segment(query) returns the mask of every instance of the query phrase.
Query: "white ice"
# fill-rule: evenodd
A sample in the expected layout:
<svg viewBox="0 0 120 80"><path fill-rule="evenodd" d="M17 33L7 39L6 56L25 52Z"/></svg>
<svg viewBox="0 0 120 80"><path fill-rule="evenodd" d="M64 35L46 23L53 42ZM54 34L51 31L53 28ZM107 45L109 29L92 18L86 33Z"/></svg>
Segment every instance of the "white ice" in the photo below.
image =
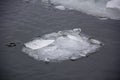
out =
<svg viewBox="0 0 120 80"><path fill-rule="evenodd" d="M66 30L55 32L48 34L46 34L41 37L31 41L24 44L25 46L22 51L29 55L30 56L36 59L36 60L40 60L48 62L50 61L51 62L65 60L71 59L74 60L79 58L84 57L90 53L92 53L96 51L101 45L101 42L97 40L89 38L90 37L87 37L81 33L81 29L80 28L76 28L72 30Z"/></svg>
<svg viewBox="0 0 120 80"><path fill-rule="evenodd" d="M55 6L55 8L61 10L65 10L65 7L63 6Z"/></svg>
<svg viewBox="0 0 120 80"><path fill-rule="evenodd" d="M115 8L120 10L120 0L112 0L108 2L106 6L106 7L111 8Z"/></svg>
<svg viewBox="0 0 120 80"><path fill-rule="evenodd" d="M55 41L53 40L47 40L37 39L32 41L31 41L25 44L25 46L30 48L31 49L36 50L34 49L39 49L43 47L47 46Z"/></svg>
<svg viewBox="0 0 120 80"><path fill-rule="evenodd" d="M65 8L79 11L90 15L96 16L101 18L101 17L105 19L106 18L114 19L119 20L120 18L120 0L42 0L43 2L47 2L49 1L50 3L55 5L55 8L65 10ZM64 9L63 7L64 5Z"/></svg>

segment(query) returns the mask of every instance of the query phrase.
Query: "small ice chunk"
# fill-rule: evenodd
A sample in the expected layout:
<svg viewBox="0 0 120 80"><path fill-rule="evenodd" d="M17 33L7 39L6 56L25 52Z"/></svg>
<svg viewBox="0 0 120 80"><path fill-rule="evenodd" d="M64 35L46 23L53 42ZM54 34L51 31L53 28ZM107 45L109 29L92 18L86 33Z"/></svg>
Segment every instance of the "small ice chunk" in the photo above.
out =
<svg viewBox="0 0 120 80"><path fill-rule="evenodd" d="M69 58L71 59L70 60L74 61L78 59L78 57L73 56Z"/></svg>
<svg viewBox="0 0 120 80"><path fill-rule="evenodd" d="M72 30L76 32L77 31L81 32L81 29L80 28L76 28Z"/></svg>
<svg viewBox="0 0 120 80"><path fill-rule="evenodd" d="M103 18L98 18L101 20L107 20L109 18L101 17Z"/></svg>
<svg viewBox="0 0 120 80"><path fill-rule="evenodd" d="M91 42L95 44L101 44L101 42L97 40L93 39L90 39Z"/></svg>
<svg viewBox="0 0 120 80"><path fill-rule="evenodd" d="M45 58L45 62L49 62L50 60L47 58Z"/></svg>
<svg viewBox="0 0 120 80"><path fill-rule="evenodd" d="M80 54L80 56L85 57L87 55L85 54Z"/></svg>
<svg viewBox="0 0 120 80"><path fill-rule="evenodd" d="M26 47L34 50L37 49L39 49L49 45L50 44L54 42L54 40L33 40L33 41L26 43L25 44Z"/></svg>
<svg viewBox="0 0 120 80"><path fill-rule="evenodd" d="M55 8L61 10L65 10L65 7L60 5L59 6L55 6Z"/></svg>
<svg viewBox="0 0 120 80"><path fill-rule="evenodd" d="M79 38L76 37L71 35L67 35L67 37L73 40L80 41Z"/></svg>

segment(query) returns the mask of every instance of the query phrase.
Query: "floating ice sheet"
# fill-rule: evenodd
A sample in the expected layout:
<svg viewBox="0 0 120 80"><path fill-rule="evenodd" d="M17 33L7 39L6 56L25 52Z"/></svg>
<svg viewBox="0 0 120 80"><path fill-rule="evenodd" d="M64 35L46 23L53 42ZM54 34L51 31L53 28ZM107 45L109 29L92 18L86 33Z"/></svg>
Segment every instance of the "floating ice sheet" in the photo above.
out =
<svg viewBox="0 0 120 80"><path fill-rule="evenodd" d="M43 36L31 41L24 44L26 46L23 48L23 52L27 53L30 56L36 59L37 60L48 61L46 62L52 61L50 62L65 60L71 59L74 60L79 58L84 57L90 53L92 53L96 51L101 45L101 42L97 40L93 39L90 38L86 36L81 33L81 29L80 28L76 28L72 30L67 30L55 32L48 34L43 35Z"/></svg>

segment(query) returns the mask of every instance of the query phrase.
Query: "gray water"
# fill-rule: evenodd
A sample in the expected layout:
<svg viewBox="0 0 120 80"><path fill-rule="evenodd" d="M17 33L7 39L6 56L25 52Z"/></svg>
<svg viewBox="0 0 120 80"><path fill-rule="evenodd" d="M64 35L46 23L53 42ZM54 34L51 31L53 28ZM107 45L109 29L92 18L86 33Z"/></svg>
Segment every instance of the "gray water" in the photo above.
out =
<svg viewBox="0 0 120 80"><path fill-rule="evenodd" d="M25 2L21 0L1 0L0 3L0 37L1 35L0 42L0 52L1 56L0 65L0 80L119 80L120 71L119 66L120 68L120 49L120 31L119 33L120 27L120 21L118 20L99 20L98 18L91 16L75 11L62 11L51 8L53 7L47 8L46 8L42 5L40 1L36 3ZM43 62L35 60L24 53L21 50L23 46L23 43L27 42L35 38L44 34L62 30L74 29L72 28L81 28L83 32L84 33L95 38L96 39L101 41L105 44L104 45L101 49L92 55L89 56L75 61L71 61L69 60L61 62L53 63L49 63L47 64ZM12 42L16 42L16 46L15 47L11 47L5 46L8 44Z"/></svg>

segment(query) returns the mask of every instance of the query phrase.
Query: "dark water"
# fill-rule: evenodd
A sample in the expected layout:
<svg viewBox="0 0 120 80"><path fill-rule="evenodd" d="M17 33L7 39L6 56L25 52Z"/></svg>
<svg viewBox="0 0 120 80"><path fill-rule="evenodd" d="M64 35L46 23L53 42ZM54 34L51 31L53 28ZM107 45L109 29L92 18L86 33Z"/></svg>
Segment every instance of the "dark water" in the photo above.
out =
<svg viewBox="0 0 120 80"><path fill-rule="evenodd" d="M61 11L51 8L47 8L43 7L40 1L35 2L24 2L21 0L1 0L0 3L0 55L1 53L0 58L0 80L120 80L120 76L119 78L120 72L120 34L120 21L112 20L100 20L95 17L86 15L79 12L73 11ZM37 61L25 54L21 51L23 44L24 43L38 36L55 31L70 29L77 28L75 27L80 27L84 33L93 37L103 42L104 46L98 51L94 54L89 56L90 57L83 58L76 61L65 61L56 63L52 63L46 64L40 61ZM6 45L10 43L15 41L16 45L15 47L7 47Z"/></svg>

